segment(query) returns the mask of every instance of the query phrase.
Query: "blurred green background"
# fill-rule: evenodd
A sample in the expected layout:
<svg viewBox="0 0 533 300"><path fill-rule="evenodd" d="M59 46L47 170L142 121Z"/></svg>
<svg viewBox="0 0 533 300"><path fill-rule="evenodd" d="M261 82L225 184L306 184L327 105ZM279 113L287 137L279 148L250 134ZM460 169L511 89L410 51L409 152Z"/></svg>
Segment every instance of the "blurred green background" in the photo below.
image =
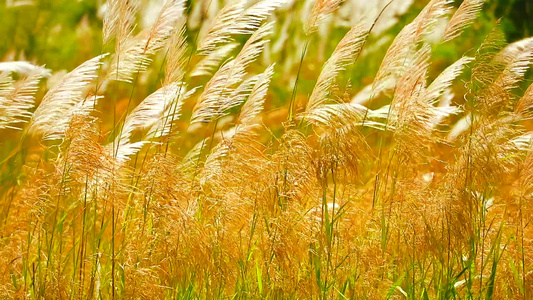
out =
<svg viewBox="0 0 533 300"><path fill-rule="evenodd" d="M102 17L99 13L99 7L106 1L98 0L4 0L0 7L1 22L0 31L0 54L2 61L21 60L26 60L40 65L45 64L52 70L71 69L87 59L99 54L101 46L101 39ZM476 23L475 29L483 31L494 24L495 20L501 18L501 24L509 42L516 41L533 33L533 0L487 0L482 14ZM409 12L400 18L400 22L390 29L391 33L396 32L406 24L428 2L416 0ZM467 35L466 38L477 40L483 37L480 35ZM194 1L188 1L189 6L194 5ZM455 5L460 5L459 0Z"/></svg>

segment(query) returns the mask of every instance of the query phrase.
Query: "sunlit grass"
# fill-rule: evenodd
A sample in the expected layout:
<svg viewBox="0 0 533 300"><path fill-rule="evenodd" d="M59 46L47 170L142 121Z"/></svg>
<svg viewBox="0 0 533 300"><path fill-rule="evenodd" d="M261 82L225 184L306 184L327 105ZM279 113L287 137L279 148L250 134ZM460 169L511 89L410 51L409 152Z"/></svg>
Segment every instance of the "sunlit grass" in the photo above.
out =
<svg viewBox="0 0 533 300"><path fill-rule="evenodd" d="M466 0L455 6L444 0L433 0L410 19L411 0L367 5L367 14L345 20L346 13L360 12L356 1L192 1L170 0L160 3L114 0L105 3L101 37L96 56L65 72L21 61L0 63L0 131L2 150L0 178L0 298L143 299L527 299L533 294L533 234L530 224L533 156L530 124L533 95L527 72L533 60L533 41L531 37L507 45L498 21L490 24L490 30L475 26L484 1ZM460 44L464 40L483 41L476 45ZM398 25L402 15L410 21L404 26ZM389 41L390 32L399 32Z"/></svg>

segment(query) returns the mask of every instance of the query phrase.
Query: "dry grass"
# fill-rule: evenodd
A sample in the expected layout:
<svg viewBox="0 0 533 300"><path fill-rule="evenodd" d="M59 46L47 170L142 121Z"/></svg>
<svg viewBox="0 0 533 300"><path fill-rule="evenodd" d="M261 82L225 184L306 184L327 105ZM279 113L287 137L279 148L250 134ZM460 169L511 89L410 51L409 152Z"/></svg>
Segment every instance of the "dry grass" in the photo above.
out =
<svg viewBox="0 0 533 300"><path fill-rule="evenodd" d="M0 298L18 298L251 299L401 299L532 299L533 290L533 146L529 123L533 106L533 87L520 91L533 58L533 38L506 45L497 23L479 47L450 66L432 65L432 52L460 36L474 21L484 1L466 0L455 10L447 0L432 0L393 40L372 83L355 96L348 75L360 66L359 57L372 54L368 40L375 42L382 24L373 20L357 20L325 61L311 91L301 92L300 80L309 80L307 55L338 9L343 9L343 1L317 0L300 5L286 1L233 1L214 13L209 1L198 1L186 10L184 0L166 0L151 28L136 29L138 1L109 0L103 27L102 53L62 77L48 90L42 85L50 70L20 62L2 64L0 76L0 135L15 136L16 145L2 161L0 175ZM287 27L302 41L276 63L269 54L287 39ZM272 110L270 84L293 75L282 85L289 96L281 107ZM149 80L160 85L140 102L134 93ZM375 16L391 17L387 9L403 9L394 3ZM167 65L152 65L153 58L163 56ZM297 22L288 16L293 12L306 16ZM437 24L450 20L439 34ZM267 42L276 33L274 46Z"/></svg>

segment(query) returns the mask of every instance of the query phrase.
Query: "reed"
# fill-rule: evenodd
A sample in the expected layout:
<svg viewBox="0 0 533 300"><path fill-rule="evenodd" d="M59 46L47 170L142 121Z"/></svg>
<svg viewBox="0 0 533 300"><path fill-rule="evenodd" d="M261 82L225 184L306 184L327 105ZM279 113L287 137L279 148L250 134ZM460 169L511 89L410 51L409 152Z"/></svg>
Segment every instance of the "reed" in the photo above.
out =
<svg viewBox="0 0 533 300"><path fill-rule="evenodd" d="M533 171L533 142L531 128L533 90L526 73L533 62L533 37L507 44L497 21L483 32L483 41L450 60L439 59L439 52L465 37L480 34L472 30L483 7L483 0L465 0L455 6L448 0L431 0L383 49L382 40L413 1L400 0L374 5L374 16L351 16L348 26L337 23L346 11L353 11L356 1L210 0L163 0L149 27L137 25L147 3L139 0L109 0L103 22L101 55L91 58L53 82L55 71L25 62L0 62L0 136L4 136L0 173L0 297L14 299L266 299L529 299L533 294ZM352 80L357 72L365 73L365 83ZM380 61L373 70L370 61Z"/></svg>

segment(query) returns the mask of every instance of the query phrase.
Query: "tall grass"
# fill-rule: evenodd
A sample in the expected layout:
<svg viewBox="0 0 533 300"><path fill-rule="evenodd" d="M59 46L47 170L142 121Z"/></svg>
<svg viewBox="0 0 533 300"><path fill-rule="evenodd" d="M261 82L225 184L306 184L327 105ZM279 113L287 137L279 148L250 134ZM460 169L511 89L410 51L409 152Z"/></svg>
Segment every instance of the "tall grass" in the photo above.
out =
<svg viewBox="0 0 533 300"><path fill-rule="evenodd" d="M165 0L148 28L135 26L145 2L108 0L103 26L100 54L57 79L53 71L25 62L0 62L0 136L4 136L0 176L0 298L140 299L303 299L530 299L533 294L533 232L530 223L533 212L533 144L530 130L533 104L533 85L527 86L527 70L533 62L533 38L507 44L497 21L481 43L446 66L435 55L466 34L475 34L470 28L484 5L482 0L465 0L455 8L448 0L431 0L395 37L382 58L376 52L385 35L412 1L369 4L375 12L372 17L351 18L342 38L327 33L357 1L318 0L314 1L201 1ZM372 82L352 82L353 73L368 70ZM364 63L380 58L376 74ZM336 48L329 50L319 43L335 38Z"/></svg>

